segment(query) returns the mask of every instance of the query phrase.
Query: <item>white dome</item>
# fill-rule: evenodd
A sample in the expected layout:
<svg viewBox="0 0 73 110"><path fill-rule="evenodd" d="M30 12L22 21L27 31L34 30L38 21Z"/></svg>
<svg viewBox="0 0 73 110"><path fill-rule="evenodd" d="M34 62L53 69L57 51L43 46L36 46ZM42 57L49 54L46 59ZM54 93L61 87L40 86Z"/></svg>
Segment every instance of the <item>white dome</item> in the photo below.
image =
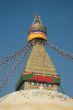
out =
<svg viewBox="0 0 73 110"><path fill-rule="evenodd" d="M0 110L73 110L73 99L68 97L69 96L64 95L60 93L48 90L43 90L37 89L35 90L23 90L16 92L12 93L1 98L0 99Z"/></svg>

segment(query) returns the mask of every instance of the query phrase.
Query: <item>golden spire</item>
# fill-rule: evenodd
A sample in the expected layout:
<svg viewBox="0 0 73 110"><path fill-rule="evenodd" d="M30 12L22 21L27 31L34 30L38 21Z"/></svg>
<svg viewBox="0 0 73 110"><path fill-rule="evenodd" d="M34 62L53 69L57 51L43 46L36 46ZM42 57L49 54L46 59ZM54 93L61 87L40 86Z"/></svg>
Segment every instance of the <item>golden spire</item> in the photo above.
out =
<svg viewBox="0 0 73 110"><path fill-rule="evenodd" d="M45 45L42 45L46 43L44 42L47 41L47 30L46 28L42 23L39 15L38 15L36 16L35 17L35 18L32 24L29 29L28 37L28 41L33 45L31 45L32 47L30 53L25 66L23 71L21 75L21 77L17 84L16 89L17 90L21 89L19 88L24 89L41 89L41 88L45 89L52 90L56 91L58 86L59 86L60 81L60 77L58 76L52 61L45 48Z"/></svg>
<svg viewBox="0 0 73 110"><path fill-rule="evenodd" d="M38 39L39 38L44 40L47 41L47 28L43 25L39 15L36 15L32 24L29 29L28 38L28 40L29 42L34 39Z"/></svg>

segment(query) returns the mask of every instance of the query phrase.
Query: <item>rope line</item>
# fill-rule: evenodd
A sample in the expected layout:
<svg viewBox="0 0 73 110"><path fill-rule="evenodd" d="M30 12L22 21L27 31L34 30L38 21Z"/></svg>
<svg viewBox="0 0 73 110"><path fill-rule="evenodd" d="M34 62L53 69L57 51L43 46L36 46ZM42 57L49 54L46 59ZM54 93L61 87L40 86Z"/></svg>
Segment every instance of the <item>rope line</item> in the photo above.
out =
<svg viewBox="0 0 73 110"><path fill-rule="evenodd" d="M60 55L70 60L71 61L73 61L73 54L71 54L67 52L65 52L61 49L54 45L50 43L46 43L49 47L50 48L51 48Z"/></svg>
<svg viewBox="0 0 73 110"><path fill-rule="evenodd" d="M0 62L0 70L4 68L7 64L9 64L14 61L16 57L18 57L20 53L18 52L20 51L17 51L13 53L5 58L1 59Z"/></svg>
<svg viewBox="0 0 73 110"><path fill-rule="evenodd" d="M30 45L26 45L28 46L23 47L21 51L19 53L18 58L18 62L17 60L16 64L14 64L12 68L5 74L5 79L1 81L0 82L0 90L3 89L8 82L16 71L17 68L20 64L24 56L30 47Z"/></svg>

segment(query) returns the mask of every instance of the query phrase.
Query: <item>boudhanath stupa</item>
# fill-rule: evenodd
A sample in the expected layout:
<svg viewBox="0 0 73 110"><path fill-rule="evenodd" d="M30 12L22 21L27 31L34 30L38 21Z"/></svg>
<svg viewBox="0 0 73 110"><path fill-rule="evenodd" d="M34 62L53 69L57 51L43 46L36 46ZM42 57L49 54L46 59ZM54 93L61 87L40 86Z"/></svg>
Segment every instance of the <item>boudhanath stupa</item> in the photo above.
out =
<svg viewBox="0 0 73 110"><path fill-rule="evenodd" d="M45 46L48 41L47 34L47 30L46 26L43 25L39 15L36 15L32 24L29 28L28 35L28 44L32 46L31 47L28 58L24 66L24 68L18 81L16 85L16 91L14 91L14 92L4 96L0 98L0 110L73 110L73 99L70 97L66 95L59 92L58 93L58 88L60 84L60 77L57 73L55 67L51 58L47 52Z"/></svg>

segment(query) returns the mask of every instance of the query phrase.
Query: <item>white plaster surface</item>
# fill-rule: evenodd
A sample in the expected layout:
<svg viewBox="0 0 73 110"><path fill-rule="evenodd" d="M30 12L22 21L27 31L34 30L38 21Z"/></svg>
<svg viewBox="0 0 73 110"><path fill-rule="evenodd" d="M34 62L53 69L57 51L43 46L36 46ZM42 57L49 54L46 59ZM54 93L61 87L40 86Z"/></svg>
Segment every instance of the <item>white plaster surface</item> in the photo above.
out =
<svg viewBox="0 0 73 110"><path fill-rule="evenodd" d="M63 94L56 92L48 90L36 89L34 90L22 90L15 92L9 94L1 98L0 99L0 110L73 110L73 99Z"/></svg>

